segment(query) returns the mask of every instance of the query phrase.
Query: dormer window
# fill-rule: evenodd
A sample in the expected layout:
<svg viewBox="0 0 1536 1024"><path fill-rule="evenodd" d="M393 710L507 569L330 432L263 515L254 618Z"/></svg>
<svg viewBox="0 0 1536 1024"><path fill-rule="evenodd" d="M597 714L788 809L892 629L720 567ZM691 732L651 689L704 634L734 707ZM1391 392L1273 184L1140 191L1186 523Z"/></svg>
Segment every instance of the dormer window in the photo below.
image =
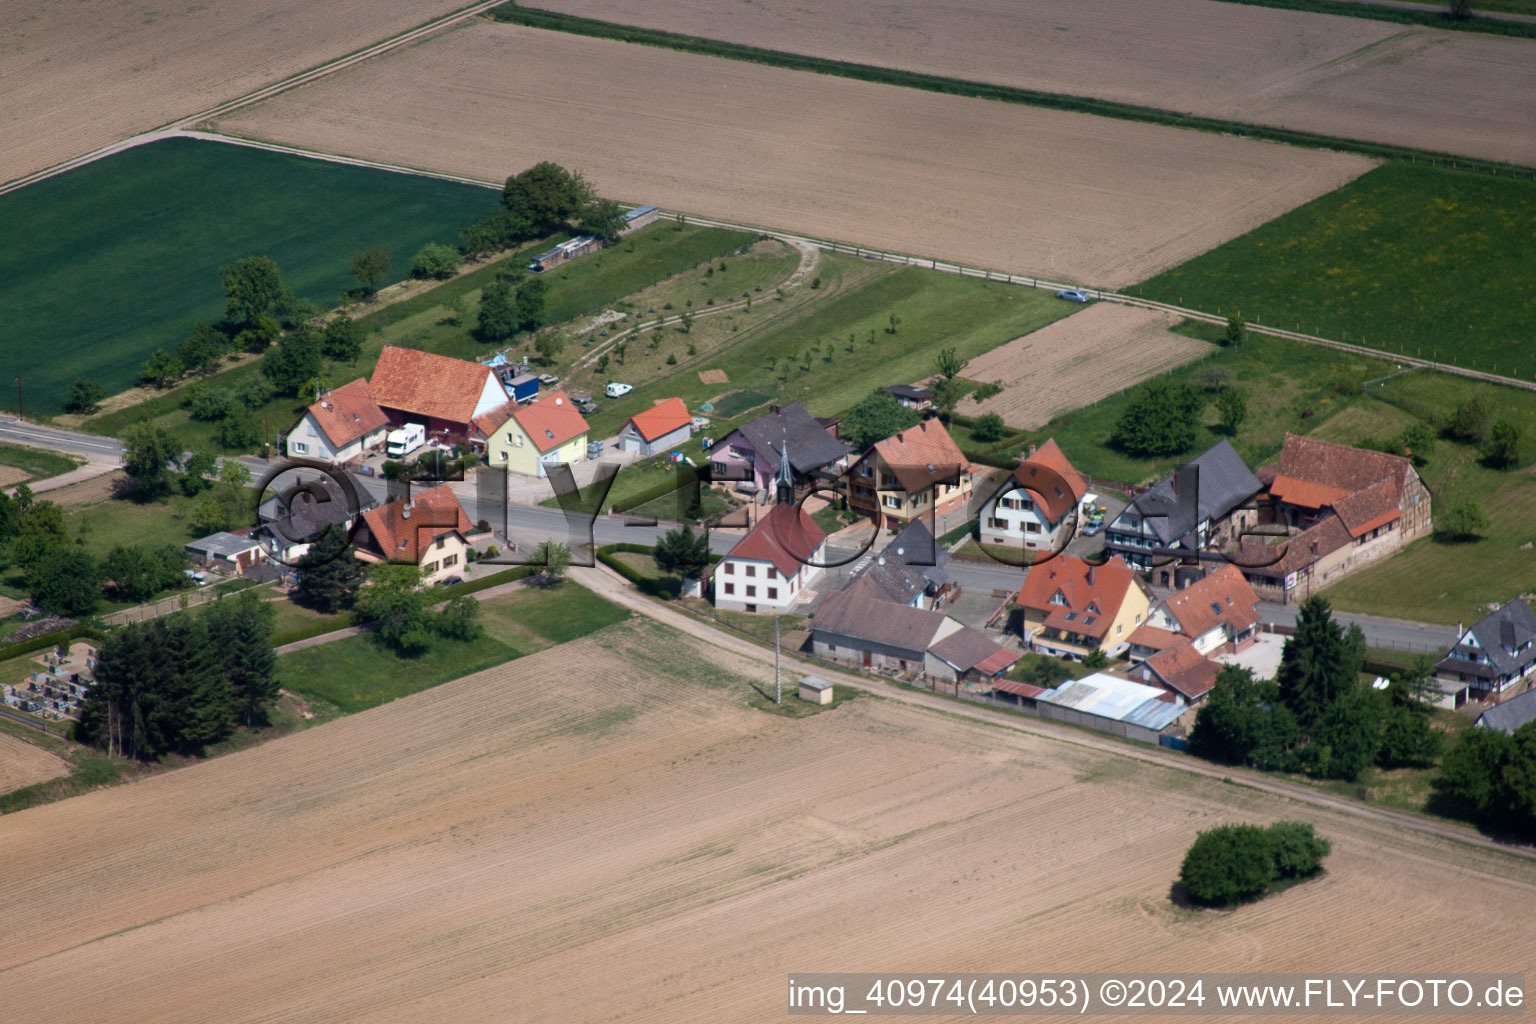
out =
<svg viewBox="0 0 1536 1024"><path fill-rule="evenodd" d="M1062 591L1058 589L1049 600L1051 604L1062 606L1066 606L1068 603Z"/></svg>

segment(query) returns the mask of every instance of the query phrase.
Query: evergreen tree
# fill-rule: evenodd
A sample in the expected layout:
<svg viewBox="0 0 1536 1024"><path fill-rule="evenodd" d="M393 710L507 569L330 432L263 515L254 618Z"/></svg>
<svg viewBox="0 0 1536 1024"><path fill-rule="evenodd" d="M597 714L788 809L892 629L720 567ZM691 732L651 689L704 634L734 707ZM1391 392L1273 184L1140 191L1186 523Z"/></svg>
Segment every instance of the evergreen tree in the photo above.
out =
<svg viewBox="0 0 1536 1024"><path fill-rule="evenodd" d="M1333 620L1327 600L1314 595L1302 604L1297 620L1296 632L1285 644L1276 678L1281 698L1294 713L1304 729L1310 730L1343 694L1355 688L1360 667L1360 653Z"/></svg>
<svg viewBox="0 0 1536 1024"><path fill-rule="evenodd" d="M707 535L694 533L689 525L685 524L664 534L653 549L653 556L659 568L666 573L685 572L702 568L707 565L709 553Z"/></svg>
<svg viewBox="0 0 1536 1024"><path fill-rule="evenodd" d="M324 534L297 563L298 583L295 599L301 605L316 611L331 614L351 608L364 578L364 565L351 553L346 534L339 529L330 529Z"/></svg>
<svg viewBox="0 0 1536 1024"><path fill-rule="evenodd" d="M1352 688L1339 693L1322 712L1312 730L1311 740L1305 752L1313 772L1323 777L1346 780L1355 780L1375 759L1380 743L1382 728L1380 703L1375 693L1352 682Z"/></svg>
<svg viewBox="0 0 1536 1024"><path fill-rule="evenodd" d="M216 650L226 679L229 704L234 717L249 727L265 722L267 710L280 694L276 671L276 656L272 646L270 612L262 602L247 592L232 599L225 599L211 606L208 613L211 646Z"/></svg>

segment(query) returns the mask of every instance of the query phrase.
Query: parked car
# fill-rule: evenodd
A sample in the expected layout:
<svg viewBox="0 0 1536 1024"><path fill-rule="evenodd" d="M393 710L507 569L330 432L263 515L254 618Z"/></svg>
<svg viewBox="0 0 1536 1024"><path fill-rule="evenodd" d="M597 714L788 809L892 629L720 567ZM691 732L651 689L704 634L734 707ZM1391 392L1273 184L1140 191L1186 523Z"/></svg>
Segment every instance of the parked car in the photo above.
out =
<svg viewBox="0 0 1536 1024"><path fill-rule="evenodd" d="M633 391L633 386L618 382L610 382L605 389L606 396L610 398L619 398L628 394Z"/></svg>
<svg viewBox="0 0 1536 1024"><path fill-rule="evenodd" d="M598 411L598 404L591 398L587 396L580 396L578 397L573 397L573 403L578 410L584 414L590 415Z"/></svg>
<svg viewBox="0 0 1536 1024"><path fill-rule="evenodd" d="M1082 537L1091 537L1096 535L1102 531L1104 527L1102 519L1091 522L1085 526L1081 532Z"/></svg>
<svg viewBox="0 0 1536 1024"><path fill-rule="evenodd" d="M447 587L463 583L464 581L462 577L454 575L442 579L434 583L434 587Z"/></svg>
<svg viewBox="0 0 1536 1024"><path fill-rule="evenodd" d="M1090 297L1084 290L1073 288L1063 290L1056 293L1056 298L1082 303L1086 303L1090 301Z"/></svg>

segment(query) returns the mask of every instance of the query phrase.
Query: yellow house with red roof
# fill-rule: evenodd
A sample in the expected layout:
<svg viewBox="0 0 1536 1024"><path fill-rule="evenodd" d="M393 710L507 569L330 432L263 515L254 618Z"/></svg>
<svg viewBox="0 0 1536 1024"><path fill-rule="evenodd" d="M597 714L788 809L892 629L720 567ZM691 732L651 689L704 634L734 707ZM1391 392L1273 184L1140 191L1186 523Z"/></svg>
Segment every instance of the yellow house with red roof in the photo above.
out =
<svg viewBox="0 0 1536 1024"><path fill-rule="evenodd" d="M972 493L972 467L938 419L929 419L876 443L848 468L848 503L851 510L871 517L878 526L897 531L916 519L964 508Z"/></svg>
<svg viewBox="0 0 1536 1024"><path fill-rule="evenodd" d="M453 492L444 484L365 512L353 549L357 559L366 562L414 563L421 569L423 584L431 584L448 576L462 573L467 562L469 545L467 537L473 525Z"/></svg>
<svg viewBox="0 0 1536 1024"><path fill-rule="evenodd" d="M512 408L503 422L486 430L486 448L488 464L493 468L504 467L514 473L529 476L544 477L552 466L579 462L585 458L589 429L587 422L563 390L541 395L536 401Z"/></svg>

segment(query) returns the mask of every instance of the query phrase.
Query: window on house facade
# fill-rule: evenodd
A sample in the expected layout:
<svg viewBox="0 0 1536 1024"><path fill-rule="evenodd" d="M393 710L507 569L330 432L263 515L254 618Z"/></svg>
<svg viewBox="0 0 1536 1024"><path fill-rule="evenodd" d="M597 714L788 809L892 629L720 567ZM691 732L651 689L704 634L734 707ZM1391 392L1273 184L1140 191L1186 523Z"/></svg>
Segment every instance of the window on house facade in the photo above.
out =
<svg viewBox="0 0 1536 1024"><path fill-rule="evenodd" d="M772 580L777 579L777 571L775 567L770 566L766 568L765 573L767 579Z"/></svg>
<svg viewBox="0 0 1536 1024"><path fill-rule="evenodd" d="M1038 524L1033 522L1026 521L1025 526L1025 532L1030 533L1037 533L1041 532Z"/></svg>
<svg viewBox="0 0 1536 1024"><path fill-rule="evenodd" d="M1065 607L1068 603L1062 591L1058 590L1049 598L1049 603Z"/></svg>
<svg viewBox="0 0 1536 1024"><path fill-rule="evenodd" d="M734 595L734 583L728 582L724 584L724 591L726 595Z"/></svg>
<svg viewBox="0 0 1536 1024"><path fill-rule="evenodd" d="M989 528L1002 530L1006 530L1010 528L1009 521L998 518L993 518L988 520Z"/></svg>
<svg viewBox="0 0 1536 1024"><path fill-rule="evenodd" d="M769 599L776 600L778 599L778 588L774 587L769 587L767 591Z"/></svg>
<svg viewBox="0 0 1536 1024"><path fill-rule="evenodd" d="M458 554L449 554L443 558L442 565L445 569L458 563Z"/></svg>
<svg viewBox="0 0 1536 1024"><path fill-rule="evenodd" d="M756 566L750 564L745 566L745 575L748 577L756 577Z"/></svg>
<svg viewBox="0 0 1536 1024"><path fill-rule="evenodd" d="M901 508L901 502L899 498L894 496L886 496L883 500L884 506L888 508L897 509Z"/></svg>
<svg viewBox="0 0 1536 1024"><path fill-rule="evenodd" d="M748 585L746 588L746 596L750 598L756 597L756 589L755 585Z"/></svg>
<svg viewBox="0 0 1536 1024"><path fill-rule="evenodd" d="M303 453L308 451L308 444L301 442L290 442L289 447L296 452Z"/></svg>
<svg viewBox="0 0 1536 1024"><path fill-rule="evenodd" d="M435 562L423 564L422 569L423 574L430 575L436 572L438 568L438 563Z"/></svg>

